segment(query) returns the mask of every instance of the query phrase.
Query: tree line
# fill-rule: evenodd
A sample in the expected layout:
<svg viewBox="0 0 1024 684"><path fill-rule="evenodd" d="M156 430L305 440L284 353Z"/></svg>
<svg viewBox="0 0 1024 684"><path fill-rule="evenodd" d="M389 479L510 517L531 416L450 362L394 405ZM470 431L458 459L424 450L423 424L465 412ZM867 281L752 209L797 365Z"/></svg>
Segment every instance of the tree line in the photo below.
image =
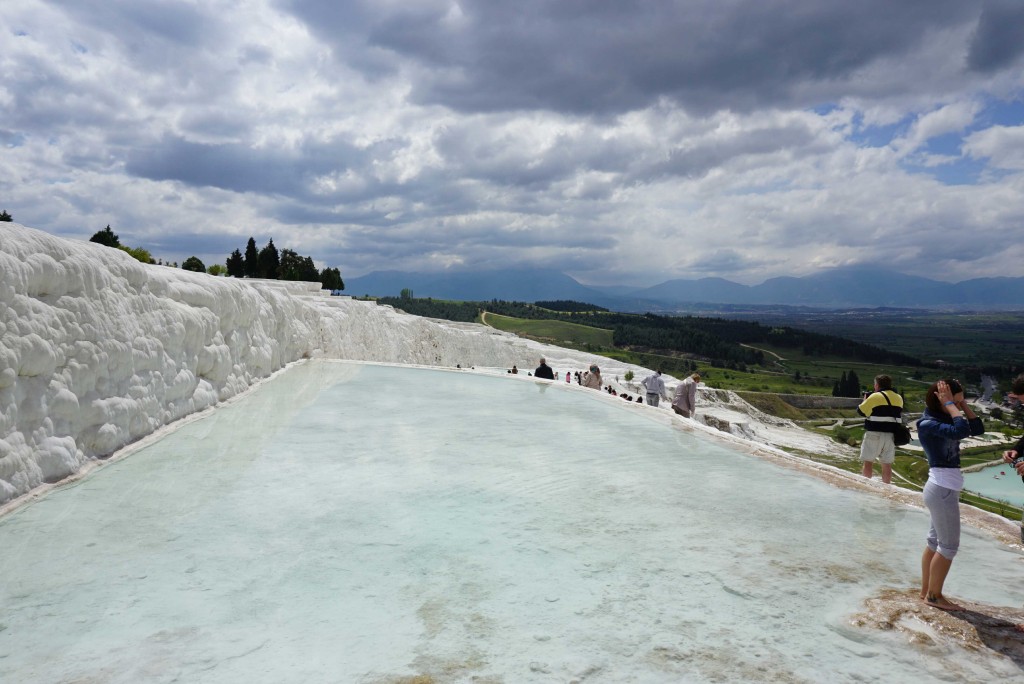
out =
<svg viewBox="0 0 1024 684"><path fill-rule="evenodd" d="M263 248L258 250L254 238L250 237L246 245L244 254L237 248L228 256L225 264L228 276L242 278L259 278L297 281L320 282L326 290L343 290L345 286L338 268L327 267L318 271L311 257L303 256L288 248L278 251L271 238Z"/></svg>
<svg viewBox="0 0 1024 684"><path fill-rule="evenodd" d="M908 356L839 337L784 327L769 327L753 322L705 317L620 313L577 302L553 301L533 304L500 300L464 302L413 298L411 290L404 290L401 297L377 297L378 303L390 305L416 315L458 321L474 321L483 312L519 318L557 320L612 330L614 346L636 351L655 350L683 353L708 360L712 365L743 370L747 365L765 365L764 352L743 345L763 343L776 347L801 349L805 355L838 356L869 362L920 366L922 362ZM851 372L839 396L859 396L859 379Z"/></svg>
<svg viewBox="0 0 1024 684"><path fill-rule="evenodd" d="M197 272L205 272L215 276L226 275L230 277L276 279L294 281L320 282L325 290L344 290L344 283L338 268L326 267L322 270L317 269L311 257L301 255L290 249L277 250L272 238L264 248L257 250L255 238L249 237L244 256L238 248L228 256L224 264L213 264L209 268L196 256L188 257L181 265L182 269ZM121 244L119 237L108 224L103 230L98 231L90 238L91 242L125 251L143 263L163 265L162 261L154 260L150 252L142 248L134 248ZM177 262L165 264L177 267Z"/></svg>

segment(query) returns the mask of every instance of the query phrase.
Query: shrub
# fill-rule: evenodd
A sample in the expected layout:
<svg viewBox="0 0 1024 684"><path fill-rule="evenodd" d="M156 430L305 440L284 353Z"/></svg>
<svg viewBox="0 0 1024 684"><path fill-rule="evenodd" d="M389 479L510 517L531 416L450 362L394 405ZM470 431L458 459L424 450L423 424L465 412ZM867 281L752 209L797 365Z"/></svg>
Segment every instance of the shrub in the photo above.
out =
<svg viewBox="0 0 1024 684"><path fill-rule="evenodd" d="M127 253L137 260L141 262L141 263L150 264L154 263L151 255L149 251L140 247L130 247L122 245L118 245L117 248Z"/></svg>
<svg viewBox="0 0 1024 684"><path fill-rule="evenodd" d="M851 434L849 430L842 426L838 426L833 433L833 439L842 444L850 444L851 440Z"/></svg>
<svg viewBox="0 0 1024 684"><path fill-rule="evenodd" d="M182 269L196 272L205 273L207 268L197 256L191 256L185 260L182 265Z"/></svg>

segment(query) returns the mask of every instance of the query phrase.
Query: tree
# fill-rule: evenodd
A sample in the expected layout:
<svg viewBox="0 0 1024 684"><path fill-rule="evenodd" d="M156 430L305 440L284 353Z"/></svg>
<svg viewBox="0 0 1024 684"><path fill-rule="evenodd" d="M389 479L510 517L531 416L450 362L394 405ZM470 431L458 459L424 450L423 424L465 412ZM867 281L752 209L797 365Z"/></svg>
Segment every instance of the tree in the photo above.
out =
<svg viewBox="0 0 1024 684"><path fill-rule="evenodd" d="M90 242L101 244L105 246L117 248L121 246L120 243L119 238L112 230L109 224L108 224L105 229L97 232L90 238Z"/></svg>
<svg viewBox="0 0 1024 684"><path fill-rule="evenodd" d="M311 257L306 256L302 259L299 271L300 276L299 280L307 282L319 282L320 274L315 265Z"/></svg>
<svg viewBox="0 0 1024 684"><path fill-rule="evenodd" d="M227 259L225 264L227 275L232 277L241 278L245 276L245 262L240 251L236 248Z"/></svg>
<svg viewBox="0 0 1024 684"><path fill-rule="evenodd" d="M293 250L286 248L280 251L279 272L280 279L292 281L301 280L298 276L299 268L301 257Z"/></svg>
<svg viewBox="0 0 1024 684"><path fill-rule="evenodd" d="M860 381L855 371L851 370L848 375L847 380L848 384L846 390L847 392L845 396L852 397L859 397L861 394Z"/></svg>
<svg viewBox="0 0 1024 684"><path fill-rule="evenodd" d="M13 222L13 218L5 209L0 215L0 222Z"/></svg>
<svg viewBox="0 0 1024 684"><path fill-rule="evenodd" d="M848 396L846 392L848 384L846 371L841 374L841 378L833 385L832 395L838 397L843 397Z"/></svg>
<svg viewBox="0 0 1024 684"><path fill-rule="evenodd" d="M324 289L333 290L344 290L344 283L340 275L339 269L335 268L325 268L320 274L320 281Z"/></svg>
<svg viewBox="0 0 1024 684"><path fill-rule="evenodd" d="M250 237L246 246L244 261L244 276L251 278L259 277L260 268L259 267L259 256L254 238Z"/></svg>
<svg viewBox="0 0 1024 684"><path fill-rule="evenodd" d="M182 263L182 269L195 272L204 273L206 272L206 266L197 256L191 256Z"/></svg>
<svg viewBox="0 0 1024 684"><path fill-rule="evenodd" d="M259 253L258 257L259 273L259 277L269 279L279 279L280 259L278 251L271 238L268 243Z"/></svg>
<svg viewBox="0 0 1024 684"><path fill-rule="evenodd" d="M403 288L400 292L400 298L404 300L414 299L414 294L412 289L408 288Z"/></svg>
<svg viewBox="0 0 1024 684"><path fill-rule="evenodd" d="M289 249L283 249L281 252L279 274L279 278L283 280L314 282L320 282L320 273L316 268L311 257L304 257Z"/></svg>
<svg viewBox="0 0 1024 684"><path fill-rule="evenodd" d="M219 264L213 264L207 268L207 273L214 276L221 276L226 274L226 268L224 265L217 263Z"/></svg>
<svg viewBox="0 0 1024 684"><path fill-rule="evenodd" d="M127 253L142 263L149 264L153 264L154 261L149 251L143 248L139 247L134 248L122 245L119 245L117 248Z"/></svg>

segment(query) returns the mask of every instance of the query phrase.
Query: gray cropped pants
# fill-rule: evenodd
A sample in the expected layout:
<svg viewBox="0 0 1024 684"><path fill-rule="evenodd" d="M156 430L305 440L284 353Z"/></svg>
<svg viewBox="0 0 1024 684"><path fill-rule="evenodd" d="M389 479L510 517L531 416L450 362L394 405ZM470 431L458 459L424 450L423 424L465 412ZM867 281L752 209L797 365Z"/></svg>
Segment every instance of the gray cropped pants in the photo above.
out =
<svg viewBox="0 0 1024 684"><path fill-rule="evenodd" d="M947 559L952 560L958 551L961 533L961 524L959 512L959 492L938 485L929 481L923 489L924 502L929 511L931 519L931 524L926 542L929 549L938 553Z"/></svg>

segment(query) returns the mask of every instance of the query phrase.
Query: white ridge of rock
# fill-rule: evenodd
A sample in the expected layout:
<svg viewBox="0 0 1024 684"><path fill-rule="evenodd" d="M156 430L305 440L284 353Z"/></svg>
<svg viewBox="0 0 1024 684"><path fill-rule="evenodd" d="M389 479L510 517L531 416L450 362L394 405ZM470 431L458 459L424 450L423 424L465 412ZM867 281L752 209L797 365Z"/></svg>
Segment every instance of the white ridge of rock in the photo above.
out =
<svg viewBox="0 0 1024 684"><path fill-rule="evenodd" d="M83 466L186 416L228 400L289 363L311 357L463 368L502 374L515 363L526 374L543 355L564 381L565 370L582 370L597 362L607 383L630 392L617 378L631 370L640 379L652 371L585 353L540 344L478 325L446 322L409 315L375 303L322 295L319 284L227 278L141 263L122 251L92 243L59 238L15 223L0 224L0 505L79 472ZM730 432L762 444L834 451L837 447L826 439L759 412L733 393L704 392L697 412L728 423Z"/></svg>

